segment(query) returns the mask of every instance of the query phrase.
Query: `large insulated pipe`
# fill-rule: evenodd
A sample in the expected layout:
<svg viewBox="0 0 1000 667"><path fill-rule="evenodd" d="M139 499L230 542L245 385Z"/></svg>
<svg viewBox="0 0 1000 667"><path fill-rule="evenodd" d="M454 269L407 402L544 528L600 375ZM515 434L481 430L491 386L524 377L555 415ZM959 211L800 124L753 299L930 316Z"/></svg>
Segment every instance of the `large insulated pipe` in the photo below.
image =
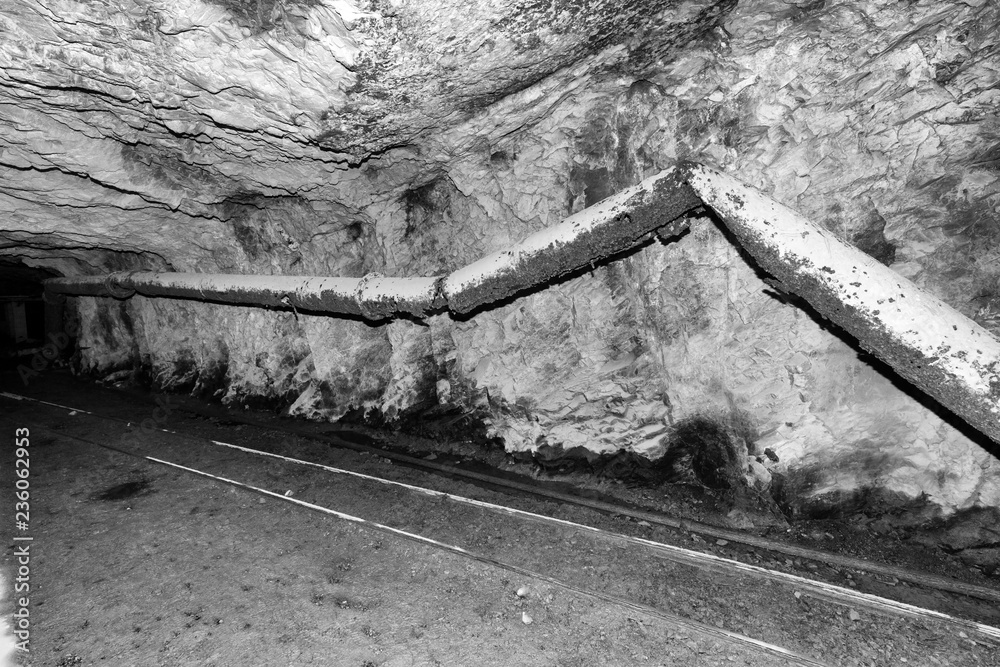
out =
<svg viewBox="0 0 1000 667"><path fill-rule="evenodd" d="M122 273L96 277L51 279L44 284L49 291L81 295L127 297L136 292L146 295L201 299L231 303L293 307L307 310L354 315L377 321L402 313L420 316L446 308L462 314L503 299L637 245L655 230L662 236L678 235L688 224L680 215L705 203L715 210L749 253L789 291L806 299L814 308L856 337L862 346L999 444L1000 438L1000 339L912 283L798 214L727 175L692 162L676 169L668 169L508 248L442 277L391 278L373 274L360 278L339 278L158 273Z"/></svg>
<svg viewBox="0 0 1000 667"><path fill-rule="evenodd" d="M306 310L359 316L378 321L401 313L422 316L445 307L462 314L521 292L638 245L655 230L662 236L680 233L687 226L685 221L672 222L686 211L701 205L699 200L674 169L668 169L573 215L558 224L531 235L514 246L492 254L446 276L398 278L372 274L359 278L239 275L188 273L121 272L103 276L58 278L45 281L46 290L57 293L125 298L137 293L147 296L201 299L226 303L295 308Z"/></svg>
<svg viewBox="0 0 1000 667"><path fill-rule="evenodd" d="M120 272L102 276L50 279L44 282L46 290L63 294L128 298L137 293L147 296L197 299L233 304L280 307L292 307L303 310L358 316L377 321L401 313L419 315L443 305L443 300L438 296L440 279L432 277L392 278L373 273L360 278L218 274L165 272Z"/></svg>
<svg viewBox="0 0 1000 667"><path fill-rule="evenodd" d="M778 279L785 290L806 299L815 309L854 336L861 346L889 365L901 375L996 442L1000 444L1000 340L979 325L902 276L793 211L727 175L701 165L691 164L684 166L689 183L708 206L715 210L746 250L768 272Z"/></svg>
<svg viewBox="0 0 1000 667"><path fill-rule="evenodd" d="M678 170L668 169L574 214L560 223L529 236L513 247L493 253L446 276L443 285L445 300L453 311L464 313L505 298L633 247L656 229L661 237L677 235L688 227L686 221L676 220L687 211L700 206L701 202L680 177Z"/></svg>

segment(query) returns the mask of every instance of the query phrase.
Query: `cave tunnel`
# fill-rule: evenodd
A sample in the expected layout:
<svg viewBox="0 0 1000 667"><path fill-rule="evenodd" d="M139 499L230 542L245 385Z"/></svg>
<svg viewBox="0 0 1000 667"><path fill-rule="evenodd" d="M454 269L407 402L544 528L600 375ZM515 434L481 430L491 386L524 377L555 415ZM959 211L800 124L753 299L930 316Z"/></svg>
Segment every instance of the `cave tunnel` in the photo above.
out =
<svg viewBox="0 0 1000 667"><path fill-rule="evenodd" d="M5 366L15 365L21 359L41 352L48 341L48 335L56 336L64 330L62 300L45 300L43 281L56 276L51 272L41 269L34 269L16 262L0 261L0 300L3 304L2 319L0 323L0 347ZM59 356L49 352L53 359Z"/></svg>
<svg viewBox="0 0 1000 667"><path fill-rule="evenodd" d="M56 0L0 2L0 421L7 437L0 477L5 552L0 570L0 664L35 665L1000 665L1000 5L989 0L548 0L171 0L162 3Z"/></svg>

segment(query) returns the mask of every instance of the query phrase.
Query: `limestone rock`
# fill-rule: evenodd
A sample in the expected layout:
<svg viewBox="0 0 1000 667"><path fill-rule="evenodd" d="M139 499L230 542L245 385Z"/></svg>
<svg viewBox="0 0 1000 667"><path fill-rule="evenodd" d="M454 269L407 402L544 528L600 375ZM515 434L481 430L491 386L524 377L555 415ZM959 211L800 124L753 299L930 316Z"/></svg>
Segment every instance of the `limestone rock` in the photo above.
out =
<svg viewBox="0 0 1000 667"><path fill-rule="evenodd" d="M70 274L139 269L267 274L418 275L450 270L503 247L683 158L723 168L855 244L996 332L1000 326L1000 193L998 104L1000 8L993 2L797 2L710 0L571 4L442 0L271 2L0 0L0 260ZM850 498L875 488L902 498L925 498L946 510L1000 505L1000 458L970 431L908 389L812 312L776 293L721 229L702 217L683 238L649 246L471 317L376 325L299 313L165 300L72 299L72 312L82 325L77 369L106 373L130 368L158 387L275 407L313 418L334 419L353 411L390 419L441 404L478 419L513 452L551 444L662 455L666 429L691 416L751 415L757 436L750 448L777 454L753 466L755 479L782 478L805 499Z"/></svg>

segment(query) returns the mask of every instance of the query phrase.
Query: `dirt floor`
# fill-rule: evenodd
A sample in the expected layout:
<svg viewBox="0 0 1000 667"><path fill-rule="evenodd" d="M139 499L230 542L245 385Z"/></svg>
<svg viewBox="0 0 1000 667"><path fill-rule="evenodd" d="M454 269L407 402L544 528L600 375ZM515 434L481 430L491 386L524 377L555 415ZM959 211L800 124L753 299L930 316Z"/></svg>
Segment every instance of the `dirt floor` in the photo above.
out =
<svg viewBox="0 0 1000 667"><path fill-rule="evenodd" d="M697 566L664 557L662 551L572 526L556 526L432 495L210 444L207 438L518 508L597 528L671 544L900 599L991 625L1000 624L996 605L781 556L588 509L517 495L392 464L387 458L330 446L319 440L239 423L246 416L283 422L269 415L229 414L174 397L154 397L97 387L72 376L51 373L29 387L5 381L1 389L79 408L77 412L2 397L0 428L30 428L31 492L31 651L18 659L30 665L566 665L1000 665L1000 647L965 624L905 617L814 596L793 585L724 566ZM814 546L839 544L859 555L901 562L996 588L995 580L892 532L878 533L867 521L769 528ZM651 489L630 489L604 481L590 490L660 509L666 504L708 520L720 498L704 493L686 502ZM292 503L306 502L463 549L471 556ZM150 456L269 491L273 497L142 458ZM422 456L437 459L464 452L462 443L423 443ZM789 659L724 633L736 633L807 656L812 662ZM2 482L4 506L13 506L12 450L5 448ZM496 464L527 474L495 452ZM169 428L195 437L180 438L148 427ZM197 416L185 408L214 410L212 417ZM8 572L14 561L9 545L3 555ZM102 420L79 410L88 410L123 421ZM13 526L5 515L3 533L12 536ZM331 425L312 425L319 434Z"/></svg>

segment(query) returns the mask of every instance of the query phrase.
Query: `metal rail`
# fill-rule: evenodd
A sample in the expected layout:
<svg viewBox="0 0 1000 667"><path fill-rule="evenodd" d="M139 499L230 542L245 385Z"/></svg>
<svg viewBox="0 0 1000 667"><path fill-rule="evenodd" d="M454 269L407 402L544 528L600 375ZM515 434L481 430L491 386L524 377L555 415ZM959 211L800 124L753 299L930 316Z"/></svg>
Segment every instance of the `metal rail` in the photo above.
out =
<svg viewBox="0 0 1000 667"><path fill-rule="evenodd" d="M730 644L757 651L802 667L830 667L828 663L803 655L780 646L698 621L615 595L581 587L524 567L470 551L461 547L306 501L166 460L137 453L121 448L44 427L32 427L47 432L53 437L69 439L192 474L354 523L369 529L411 541L542 582L577 595L621 607Z"/></svg>
<svg viewBox="0 0 1000 667"><path fill-rule="evenodd" d="M328 435L321 436L300 428L273 425L256 420L238 417L227 412L226 419L234 422L286 433L356 451L380 456L399 464L432 472L463 478L596 510L607 514L627 516L633 519L770 551L826 564L835 567L854 570L896 579L929 588L1000 603L1000 590L983 587L950 578L873 562L839 554L794 545L754 535L654 512L561 492L431 461L381 448L369 446ZM187 406L180 409L203 417L212 415Z"/></svg>
<svg viewBox="0 0 1000 667"><path fill-rule="evenodd" d="M1000 603L1000 591L948 578L818 550L801 547L745 533L725 529L656 512L629 507L517 482L506 478L488 475L334 437L315 435L303 429L279 427L255 420L236 418L227 412L226 418L233 422L284 433L387 459L397 464L434 473L457 477L529 494L614 515L621 515L659 525L810 560L837 567L891 577L924 587ZM727 561L763 573L772 573L774 578L799 580L814 583L817 594L837 595L836 590L844 591L842 600L863 594L844 588L733 561ZM0 396L16 400L25 400L61 409L85 414L108 421L130 425L129 420L99 414L83 409L1 391ZM329 467L174 431L159 427L153 427L157 431L183 438L228 447L324 468ZM660 545L687 554L689 561L718 558L701 552ZM177 409L202 417L213 417L209 413L182 406ZM995 639L1000 637L993 628L986 633ZM627 538L646 543L661 544L639 538ZM894 601L886 601L901 608L910 607ZM383 480L388 483L410 486L387 480ZM544 517L555 522L563 521L550 517ZM504 511L521 512L505 507ZM585 525L586 530L599 530ZM886 600L878 596L868 596L880 600Z"/></svg>

